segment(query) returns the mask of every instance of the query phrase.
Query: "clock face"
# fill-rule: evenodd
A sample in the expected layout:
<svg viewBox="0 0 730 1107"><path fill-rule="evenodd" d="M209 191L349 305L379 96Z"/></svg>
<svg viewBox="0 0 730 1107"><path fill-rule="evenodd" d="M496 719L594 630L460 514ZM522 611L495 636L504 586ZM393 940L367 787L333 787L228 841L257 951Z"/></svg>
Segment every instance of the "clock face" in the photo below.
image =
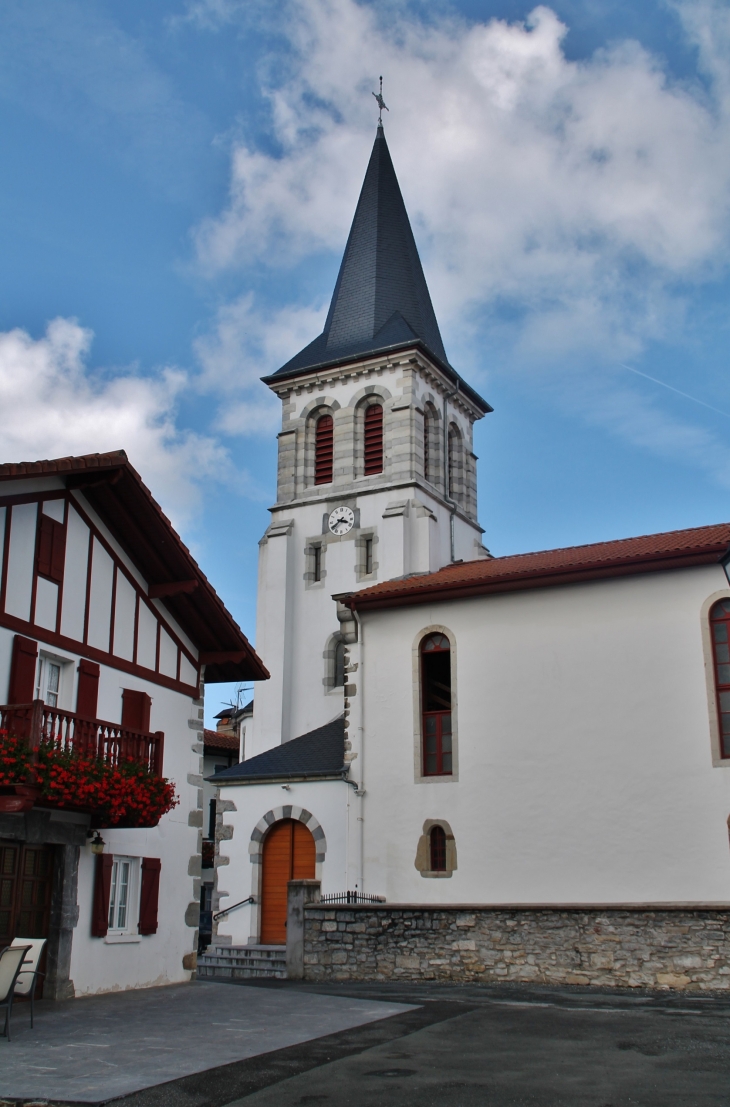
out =
<svg viewBox="0 0 730 1107"><path fill-rule="evenodd" d="M348 507L342 506L333 510L329 517L328 523L330 531L335 535L340 536L347 534L353 527L355 520L354 512Z"/></svg>

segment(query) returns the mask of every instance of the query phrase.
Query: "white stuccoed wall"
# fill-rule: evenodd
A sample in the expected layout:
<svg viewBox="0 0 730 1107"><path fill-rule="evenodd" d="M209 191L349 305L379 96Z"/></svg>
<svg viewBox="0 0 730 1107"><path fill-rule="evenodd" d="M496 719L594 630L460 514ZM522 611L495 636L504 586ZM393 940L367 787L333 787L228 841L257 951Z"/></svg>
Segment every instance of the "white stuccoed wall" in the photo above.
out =
<svg viewBox="0 0 730 1107"><path fill-rule="evenodd" d="M502 903L617 903L629 901L726 901L730 899L730 853L727 822L730 811L730 762L713 765L701 613L711 597L730 596L723 568L712 566L363 613L364 636L351 655L360 659L359 680L364 741L357 776L364 774L364 891L385 893L390 901ZM455 643L455 721L458 737L458 778L416 782L417 706L413 649L424 632L434 626L447 628ZM447 819L455 835L459 868L450 879L423 878L414 866L417 842L425 819Z"/></svg>

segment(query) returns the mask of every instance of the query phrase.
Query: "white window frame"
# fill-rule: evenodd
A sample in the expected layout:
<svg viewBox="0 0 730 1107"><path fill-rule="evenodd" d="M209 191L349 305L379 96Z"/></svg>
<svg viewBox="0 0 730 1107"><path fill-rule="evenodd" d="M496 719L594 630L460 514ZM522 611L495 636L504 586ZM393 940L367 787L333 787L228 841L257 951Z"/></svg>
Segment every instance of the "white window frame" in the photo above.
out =
<svg viewBox="0 0 730 1107"><path fill-rule="evenodd" d="M138 932L141 872L140 858L127 855L113 854L113 864L111 878L109 905L107 920L109 925L105 940L110 944L116 944L142 941ZM120 905L119 893L122 886L119 878L128 864L126 894L126 913L123 926L118 926Z"/></svg>
<svg viewBox="0 0 730 1107"><path fill-rule="evenodd" d="M71 667L73 663L70 658L57 655L42 650L39 651L36 675L34 698L43 700L48 706L63 710L69 710L68 703L68 693L72 678L73 671ZM58 689L56 693L56 704L48 703L48 675L50 666L57 666L59 670Z"/></svg>

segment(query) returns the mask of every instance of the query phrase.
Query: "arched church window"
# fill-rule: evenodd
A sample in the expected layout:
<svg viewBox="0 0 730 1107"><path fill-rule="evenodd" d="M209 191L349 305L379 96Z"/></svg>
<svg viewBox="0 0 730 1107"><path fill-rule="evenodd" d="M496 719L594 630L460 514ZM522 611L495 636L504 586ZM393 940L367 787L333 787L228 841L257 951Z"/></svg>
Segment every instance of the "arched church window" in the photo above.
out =
<svg viewBox="0 0 730 1107"><path fill-rule="evenodd" d="M426 637L421 644L422 725L423 747L423 775L452 775L451 650L449 640L444 634L436 633Z"/></svg>
<svg viewBox="0 0 730 1107"><path fill-rule="evenodd" d="M710 620L712 632L715 682L720 737L721 757L730 759L730 600L720 600L710 610Z"/></svg>
<svg viewBox="0 0 730 1107"><path fill-rule="evenodd" d="M333 450L334 428L332 416L328 414L323 414L317 419L315 434L315 484L322 484L331 483L333 478Z"/></svg>
<svg viewBox="0 0 730 1107"><path fill-rule="evenodd" d="M334 664L334 687L344 687L345 681L345 644L342 640L338 640L335 647Z"/></svg>
<svg viewBox="0 0 730 1107"><path fill-rule="evenodd" d="M426 404L424 410L424 475L426 480L433 484L437 484L438 476L438 419L432 404Z"/></svg>
<svg viewBox="0 0 730 1107"><path fill-rule="evenodd" d="M383 469L383 407L379 404L372 404L366 408L364 415L364 472L365 476L381 473Z"/></svg>
<svg viewBox="0 0 730 1107"><path fill-rule="evenodd" d="M457 425L451 422L448 432L448 494L457 504L463 502L463 452L461 435Z"/></svg>
<svg viewBox="0 0 730 1107"><path fill-rule="evenodd" d="M441 872L446 870L446 835L442 826L438 825L434 825L431 829L429 835L430 859L430 869L434 872Z"/></svg>

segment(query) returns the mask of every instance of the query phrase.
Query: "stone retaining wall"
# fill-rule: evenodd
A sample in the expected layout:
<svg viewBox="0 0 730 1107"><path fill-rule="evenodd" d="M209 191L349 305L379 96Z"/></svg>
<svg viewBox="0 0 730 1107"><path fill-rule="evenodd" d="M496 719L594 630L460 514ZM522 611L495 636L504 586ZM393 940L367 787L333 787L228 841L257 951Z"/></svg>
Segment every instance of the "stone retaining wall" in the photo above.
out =
<svg viewBox="0 0 730 1107"><path fill-rule="evenodd" d="M304 910L304 977L311 981L381 980L479 982L512 982L708 990L730 988L730 907L679 905L661 906L493 908L478 906L365 905L339 907L310 904Z"/></svg>

